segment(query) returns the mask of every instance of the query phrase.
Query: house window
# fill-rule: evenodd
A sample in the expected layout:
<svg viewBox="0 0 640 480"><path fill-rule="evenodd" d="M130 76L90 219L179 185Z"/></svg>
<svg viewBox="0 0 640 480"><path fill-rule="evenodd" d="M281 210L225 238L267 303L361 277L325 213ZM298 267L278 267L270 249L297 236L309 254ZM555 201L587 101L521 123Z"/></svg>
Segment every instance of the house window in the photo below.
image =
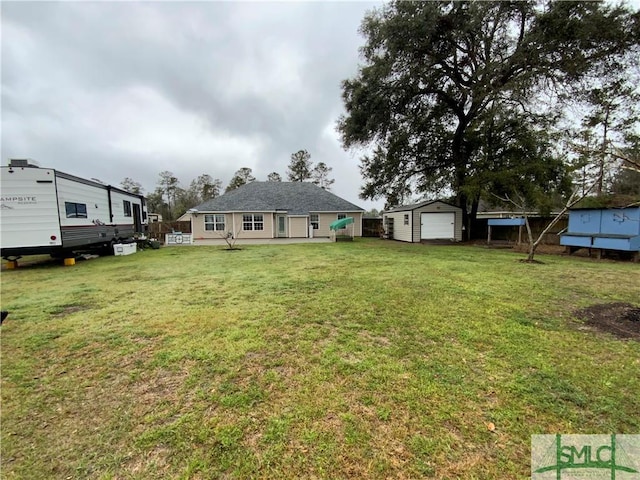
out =
<svg viewBox="0 0 640 480"><path fill-rule="evenodd" d="M343 219L347 217L347 215L343 213L339 213L338 215L337 213L337 219L339 220Z"/></svg>
<svg viewBox="0 0 640 480"><path fill-rule="evenodd" d="M248 231L254 230L256 231L260 231L264 229L264 222L262 214L243 214L243 230Z"/></svg>
<svg viewBox="0 0 640 480"><path fill-rule="evenodd" d="M310 214L310 222L312 226L315 230L319 229L319 214Z"/></svg>
<svg viewBox="0 0 640 480"><path fill-rule="evenodd" d="M87 218L87 209L86 204L75 203L71 202L65 202L66 218Z"/></svg>
<svg viewBox="0 0 640 480"><path fill-rule="evenodd" d="M222 214L213 214L211 215L205 215L204 219L205 231L225 231L225 216Z"/></svg>
<svg viewBox="0 0 640 480"><path fill-rule="evenodd" d="M404 225L409 225L409 214L404 214Z"/></svg>
<svg viewBox="0 0 640 480"><path fill-rule="evenodd" d="M131 206L131 202L129 201L123 200L123 204L124 214L125 217L131 217L132 215Z"/></svg>

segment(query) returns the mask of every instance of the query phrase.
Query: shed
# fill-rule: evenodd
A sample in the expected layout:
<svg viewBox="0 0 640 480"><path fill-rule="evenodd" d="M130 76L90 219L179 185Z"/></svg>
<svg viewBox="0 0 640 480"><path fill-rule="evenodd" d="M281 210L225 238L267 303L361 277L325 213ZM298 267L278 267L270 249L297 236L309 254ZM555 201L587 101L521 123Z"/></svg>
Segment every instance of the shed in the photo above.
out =
<svg viewBox="0 0 640 480"><path fill-rule="evenodd" d="M440 200L432 200L412 205L395 207L383 214L383 224L386 238L408 242L434 241L439 240L462 241L462 209Z"/></svg>
<svg viewBox="0 0 640 480"><path fill-rule="evenodd" d="M492 227L511 227L518 226L518 239L517 244L520 245L522 238L522 228L526 223L525 217L520 217L518 218L502 218L488 219L488 229L487 244L491 244L491 239Z"/></svg>

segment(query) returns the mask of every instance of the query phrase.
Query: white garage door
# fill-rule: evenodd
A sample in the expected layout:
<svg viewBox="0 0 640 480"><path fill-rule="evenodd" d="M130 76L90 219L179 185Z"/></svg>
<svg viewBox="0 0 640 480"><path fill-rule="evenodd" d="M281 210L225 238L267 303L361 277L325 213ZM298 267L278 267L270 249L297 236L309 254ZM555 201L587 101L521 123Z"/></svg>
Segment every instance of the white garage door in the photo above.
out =
<svg viewBox="0 0 640 480"><path fill-rule="evenodd" d="M421 213L421 239L451 239L455 238L455 212L443 212L441 213Z"/></svg>

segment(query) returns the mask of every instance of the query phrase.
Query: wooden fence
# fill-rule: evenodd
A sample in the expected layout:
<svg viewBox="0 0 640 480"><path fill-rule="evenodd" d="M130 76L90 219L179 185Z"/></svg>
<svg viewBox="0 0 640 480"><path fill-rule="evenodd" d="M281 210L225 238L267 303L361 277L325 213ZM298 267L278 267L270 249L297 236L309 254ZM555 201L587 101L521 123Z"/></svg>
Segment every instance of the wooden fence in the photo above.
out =
<svg viewBox="0 0 640 480"><path fill-rule="evenodd" d="M191 221L177 221L175 222L153 222L149 224L149 236L152 238L156 238L162 241L164 241L165 234L174 232L191 233Z"/></svg>
<svg viewBox="0 0 640 480"><path fill-rule="evenodd" d="M362 237L381 237L383 232L383 226L381 217L364 217L362 221Z"/></svg>

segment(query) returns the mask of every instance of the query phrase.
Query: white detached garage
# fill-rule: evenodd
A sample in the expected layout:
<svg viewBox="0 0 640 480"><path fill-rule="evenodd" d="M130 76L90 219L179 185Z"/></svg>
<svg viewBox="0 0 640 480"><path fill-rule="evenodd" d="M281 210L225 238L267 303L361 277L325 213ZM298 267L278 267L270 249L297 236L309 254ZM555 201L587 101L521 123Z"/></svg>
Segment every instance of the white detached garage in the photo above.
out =
<svg viewBox="0 0 640 480"><path fill-rule="evenodd" d="M462 241L462 209L442 201L432 200L413 205L397 207L383 214L384 227L387 238L408 242L415 242L439 240Z"/></svg>

